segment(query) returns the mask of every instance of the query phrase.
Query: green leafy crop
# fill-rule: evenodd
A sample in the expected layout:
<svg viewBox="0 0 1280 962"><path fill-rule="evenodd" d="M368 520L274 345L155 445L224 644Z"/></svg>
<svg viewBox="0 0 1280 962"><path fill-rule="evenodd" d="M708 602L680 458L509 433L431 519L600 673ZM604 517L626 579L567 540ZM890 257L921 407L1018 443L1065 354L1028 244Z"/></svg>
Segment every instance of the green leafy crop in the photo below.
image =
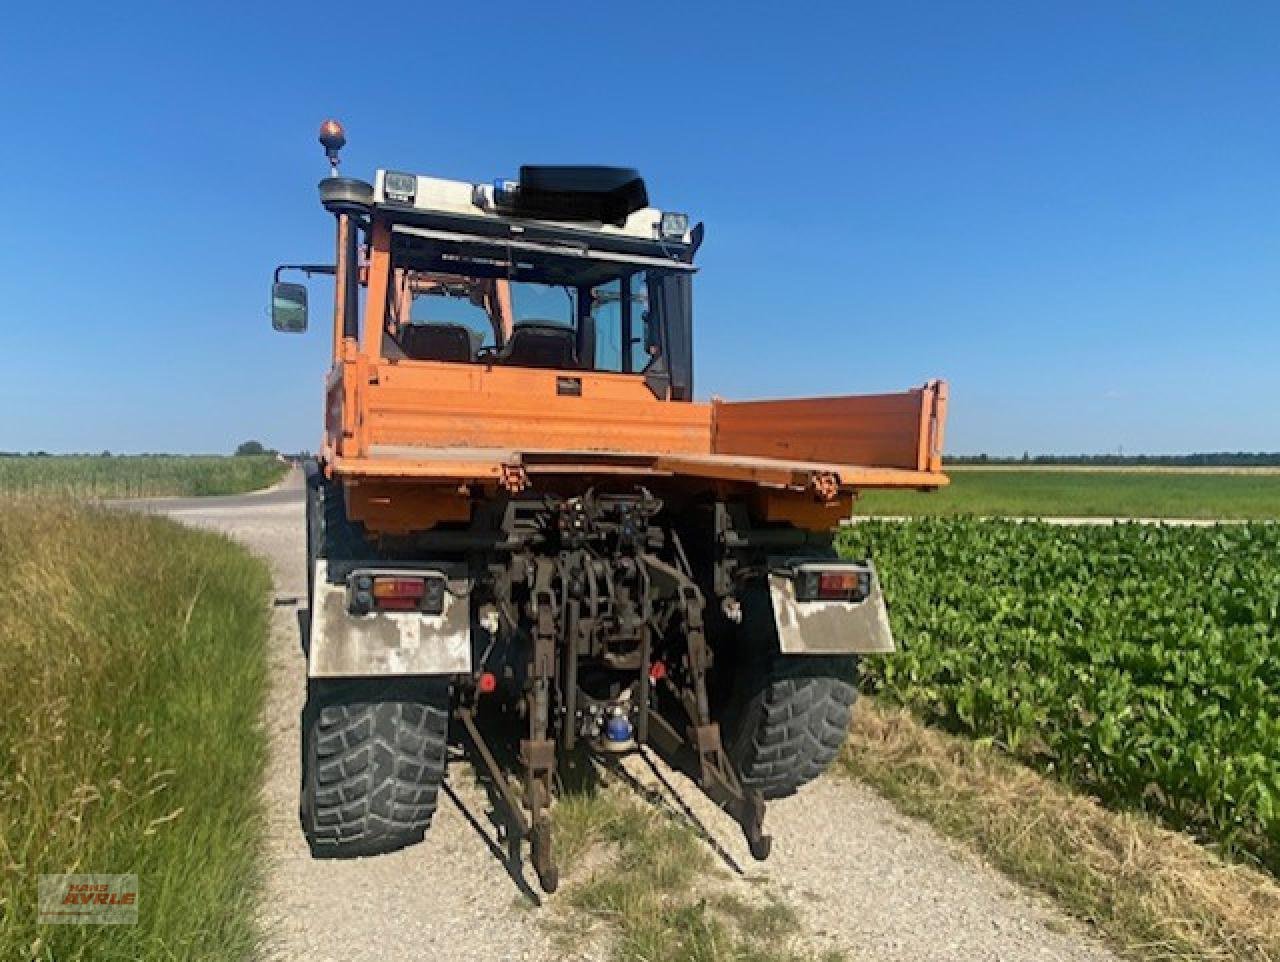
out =
<svg viewBox="0 0 1280 962"><path fill-rule="evenodd" d="M863 662L865 685L949 728L996 741L1021 758L1115 804L1146 809L1181 827L1255 857L1280 873L1280 526L1264 524L1187 528L1135 525L1061 527L1029 522L924 519L906 522L864 522L840 536L846 555L874 557L881 573L900 652Z"/></svg>

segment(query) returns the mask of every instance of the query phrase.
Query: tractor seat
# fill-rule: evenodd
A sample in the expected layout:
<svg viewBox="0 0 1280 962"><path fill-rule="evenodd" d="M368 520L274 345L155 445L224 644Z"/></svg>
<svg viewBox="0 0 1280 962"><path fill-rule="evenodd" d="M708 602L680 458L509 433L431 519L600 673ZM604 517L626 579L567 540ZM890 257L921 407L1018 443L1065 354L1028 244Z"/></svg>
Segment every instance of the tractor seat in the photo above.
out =
<svg viewBox="0 0 1280 962"><path fill-rule="evenodd" d="M431 323L427 324L409 324L400 331L397 340L406 357L412 360L425 360L459 362L468 362L473 359L477 346L478 335L463 325L448 323Z"/></svg>
<svg viewBox="0 0 1280 962"><path fill-rule="evenodd" d="M514 366L543 368L574 369L579 367L575 344L575 331L565 326L549 322L534 321L515 324L507 343L497 358L498 363Z"/></svg>

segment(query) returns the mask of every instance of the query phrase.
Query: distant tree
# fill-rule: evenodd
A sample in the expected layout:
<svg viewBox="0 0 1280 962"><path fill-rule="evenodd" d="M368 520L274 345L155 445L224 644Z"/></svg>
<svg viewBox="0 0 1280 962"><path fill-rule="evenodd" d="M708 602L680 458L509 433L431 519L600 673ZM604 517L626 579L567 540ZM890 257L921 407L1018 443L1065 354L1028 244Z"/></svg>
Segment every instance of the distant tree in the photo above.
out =
<svg viewBox="0 0 1280 962"><path fill-rule="evenodd" d="M104 449L99 456L105 458L110 458L112 455L109 449Z"/></svg>
<svg viewBox="0 0 1280 962"><path fill-rule="evenodd" d="M235 456L259 456L268 452L262 443L256 440L250 440L242 443L235 449Z"/></svg>

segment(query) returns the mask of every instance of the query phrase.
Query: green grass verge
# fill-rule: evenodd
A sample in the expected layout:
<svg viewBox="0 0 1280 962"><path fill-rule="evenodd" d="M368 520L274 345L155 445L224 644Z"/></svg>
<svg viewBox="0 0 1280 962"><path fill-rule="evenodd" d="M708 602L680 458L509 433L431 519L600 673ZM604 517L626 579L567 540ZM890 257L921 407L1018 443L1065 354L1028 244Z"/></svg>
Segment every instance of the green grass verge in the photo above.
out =
<svg viewBox="0 0 1280 962"><path fill-rule="evenodd" d="M1026 517L1150 517L1197 519L1280 519L1280 474L1176 473L1111 471L999 470L965 469L949 471L950 485L935 492L868 490L855 505L857 514L901 516L949 516L964 515Z"/></svg>
<svg viewBox="0 0 1280 962"><path fill-rule="evenodd" d="M588 937L604 934L614 962L834 962L844 957L836 951L817 956L803 945L797 913L766 889L743 891L740 883L736 889L689 824L673 814L644 805L627 786L610 783L568 791L552 809L561 866L589 866L571 876L557 902L562 910L550 924L566 955Z"/></svg>
<svg viewBox="0 0 1280 962"><path fill-rule="evenodd" d="M260 896L257 856L262 830L259 790L267 743L259 719L265 687L270 578L265 566L223 536L189 530L164 519L110 512L62 500L15 497L0 509L0 881L0 958L51 960L224 960L250 957L258 940L254 919ZM37 876L42 873L136 873L139 880L138 925L37 925Z"/></svg>
<svg viewBox="0 0 1280 962"><path fill-rule="evenodd" d="M0 492L19 493L38 493L107 498L222 495L241 493L268 487L283 477L289 467L272 456L231 457L150 455L130 456L76 456L0 456Z"/></svg>

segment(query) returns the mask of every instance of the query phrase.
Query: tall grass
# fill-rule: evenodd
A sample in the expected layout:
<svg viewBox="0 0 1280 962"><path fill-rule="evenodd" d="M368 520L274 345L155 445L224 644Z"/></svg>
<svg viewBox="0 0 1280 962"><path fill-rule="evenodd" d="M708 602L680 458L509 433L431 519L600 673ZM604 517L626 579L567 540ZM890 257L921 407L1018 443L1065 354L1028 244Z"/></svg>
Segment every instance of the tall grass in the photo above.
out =
<svg viewBox="0 0 1280 962"><path fill-rule="evenodd" d="M152 517L115 513L62 500L11 497L0 510L0 958L53 960L221 960L247 957L253 950L259 882L255 859L262 827L258 792L266 745L258 717L264 692L269 576L264 566L229 540ZM36 882L39 873L137 873L139 883L138 925L37 925Z"/></svg>
<svg viewBox="0 0 1280 962"><path fill-rule="evenodd" d="M155 455L123 456L42 456L0 456L0 492L49 493L82 497L119 498L131 497L221 495L240 493L267 487L283 476L288 467L272 456L231 457Z"/></svg>

